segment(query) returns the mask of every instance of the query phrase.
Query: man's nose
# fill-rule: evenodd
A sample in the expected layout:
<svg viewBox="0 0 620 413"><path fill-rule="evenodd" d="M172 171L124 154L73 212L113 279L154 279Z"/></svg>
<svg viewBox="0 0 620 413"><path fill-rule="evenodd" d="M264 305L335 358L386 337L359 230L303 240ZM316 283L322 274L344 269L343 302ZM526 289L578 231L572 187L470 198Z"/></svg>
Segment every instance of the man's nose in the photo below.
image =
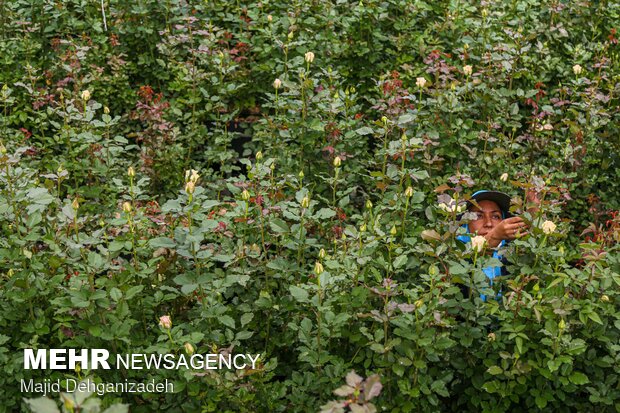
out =
<svg viewBox="0 0 620 413"><path fill-rule="evenodd" d="M485 217L484 220L484 226L487 227L492 227L492 221L490 217Z"/></svg>

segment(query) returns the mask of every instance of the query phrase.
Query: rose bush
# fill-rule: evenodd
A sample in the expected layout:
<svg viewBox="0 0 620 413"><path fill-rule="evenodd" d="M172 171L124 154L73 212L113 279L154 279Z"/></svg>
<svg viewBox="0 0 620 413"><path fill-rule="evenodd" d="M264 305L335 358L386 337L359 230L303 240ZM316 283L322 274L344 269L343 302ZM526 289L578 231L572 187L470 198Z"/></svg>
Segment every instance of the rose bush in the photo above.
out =
<svg viewBox="0 0 620 413"><path fill-rule="evenodd" d="M352 2L158 2L154 1L87 3L72 0L52 5L41 1L0 2L0 217L0 386L0 411L72 409L128 409L132 411L343 411L359 408L392 411L618 411L620 396L620 253L618 103L618 5L605 1L595 8L583 4L518 0L495 5L392 0ZM258 368L234 371L148 370L39 371L23 369L23 348L106 348L112 353L261 353ZM505 264L486 253L484 242L459 242L469 218L464 206L468 195L481 188L504 190L513 197L512 210L528 223L529 230L501 249ZM81 395L71 408L63 395L33 401L19 391L20 379L87 378L101 382L171 380L175 393ZM526 214L529 189L540 195L541 207L535 215ZM503 265L509 274L489 282L482 268Z"/></svg>

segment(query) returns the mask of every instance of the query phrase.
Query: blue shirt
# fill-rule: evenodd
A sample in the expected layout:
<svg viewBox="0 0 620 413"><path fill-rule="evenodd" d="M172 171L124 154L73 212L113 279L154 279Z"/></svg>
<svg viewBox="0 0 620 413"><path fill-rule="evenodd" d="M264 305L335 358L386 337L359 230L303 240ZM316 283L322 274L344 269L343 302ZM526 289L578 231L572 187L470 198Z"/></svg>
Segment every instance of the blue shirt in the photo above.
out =
<svg viewBox="0 0 620 413"><path fill-rule="evenodd" d="M493 280L494 278L502 275L500 266L491 266L483 268L483 272L486 274L490 281L490 285L493 286ZM464 243L467 243L471 241L471 237L468 235L461 235L456 238ZM497 250L494 250L492 257L501 260L503 257L499 254ZM483 301L486 301L486 295L482 294L480 296ZM499 247L504 246L505 242L503 239L499 245ZM501 292L499 292L495 298L501 297ZM466 227L469 233L468 225L466 224L463 226Z"/></svg>

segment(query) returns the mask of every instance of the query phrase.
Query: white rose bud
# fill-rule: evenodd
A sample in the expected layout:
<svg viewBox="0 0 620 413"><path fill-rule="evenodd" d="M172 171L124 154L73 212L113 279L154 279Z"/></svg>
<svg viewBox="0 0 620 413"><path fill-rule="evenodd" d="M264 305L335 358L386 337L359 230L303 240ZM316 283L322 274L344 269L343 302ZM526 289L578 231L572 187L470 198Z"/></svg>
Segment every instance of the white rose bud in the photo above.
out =
<svg viewBox="0 0 620 413"><path fill-rule="evenodd" d="M123 203L122 206L123 211L127 213L131 212L132 208L132 207L131 203L126 201L126 202Z"/></svg>
<svg viewBox="0 0 620 413"><path fill-rule="evenodd" d="M483 251L484 248L486 243L486 238L483 236L479 235L477 236L476 236L471 239L472 247L473 251L478 252L478 253L482 251Z"/></svg>
<svg viewBox="0 0 620 413"><path fill-rule="evenodd" d="M306 52L304 58L305 56L305 61L308 63L312 63L315 57L314 53L312 52Z"/></svg>
<svg viewBox="0 0 620 413"><path fill-rule="evenodd" d="M196 184L200 176L197 171L192 169L191 172L191 176L190 174L189 180L195 184Z"/></svg>
<svg viewBox="0 0 620 413"><path fill-rule="evenodd" d="M188 342L187 341L184 345L185 350L188 355L190 355L194 354L195 350L192 344Z"/></svg>
<svg viewBox="0 0 620 413"><path fill-rule="evenodd" d="M333 161L333 166L336 167L336 168L341 166L341 158L337 156L336 156Z"/></svg>
<svg viewBox="0 0 620 413"><path fill-rule="evenodd" d="M261 159L262 161L263 156L262 151L258 151L256 154L256 160L260 161Z"/></svg>
<svg viewBox="0 0 620 413"><path fill-rule="evenodd" d="M282 83L280 79L278 78L276 78L273 83L273 87L277 90L278 89L282 86Z"/></svg>
<svg viewBox="0 0 620 413"><path fill-rule="evenodd" d="M270 24L273 20L273 19L272 15L268 15L267 18L268 22L270 22Z"/></svg>
<svg viewBox="0 0 620 413"><path fill-rule="evenodd" d="M79 203L77 199L78 198L74 199L71 205L74 210L78 210L79 208Z"/></svg>
<svg viewBox="0 0 620 413"><path fill-rule="evenodd" d="M465 65L463 68L463 72L466 76L470 76L472 73L473 69L471 65Z"/></svg>
<svg viewBox="0 0 620 413"><path fill-rule="evenodd" d="M390 235L395 236L397 235L397 229L395 225L394 224L390 230Z"/></svg>
<svg viewBox="0 0 620 413"><path fill-rule="evenodd" d="M413 188L410 186L406 188L405 192L405 196L409 198L413 196Z"/></svg>
<svg viewBox="0 0 620 413"><path fill-rule="evenodd" d="M324 268L322 264L318 261L317 260L314 267L314 271L317 276L323 273L324 272Z"/></svg>
<svg viewBox="0 0 620 413"><path fill-rule="evenodd" d="M580 75L582 72L582 66L578 64L577 64L573 66L572 69L575 75Z"/></svg>
<svg viewBox="0 0 620 413"><path fill-rule="evenodd" d="M561 319L558 324L558 328L561 330L564 330L566 328L566 324L564 320L565 319Z"/></svg>
<svg viewBox="0 0 620 413"><path fill-rule="evenodd" d="M104 114L108 114L110 113L110 109L106 106L104 106L103 110Z"/></svg>
<svg viewBox="0 0 620 413"><path fill-rule="evenodd" d="M308 196L307 195L302 199L301 203L301 207L304 208L308 208L310 200Z"/></svg>
<svg viewBox="0 0 620 413"><path fill-rule="evenodd" d="M508 173L504 173L500 176L500 180L503 182L506 182L508 179Z"/></svg>
<svg viewBox="0 0 620 413"><path fill-rule="evenodd" d="M159 325L165 329L171 329L172 325L172 321L170 316L168 315L164 315L159 318Z"/></svg>
<svg viewBox="0 0 620 413"><path fill-rule="evenodd" d="M318 255L320 259L324 259L326 255L326 252L324 248L321 248Z"/></svg>
<svg viewBox="0 0 620 413"><path fill-rule="evenodd" d="M187 194L193 194L195 190L195 183L191 181L188 181L185 186L185 190Z"/></svg>
<svg viewBox="0 0 620 413"><path fill-rule="evenodd" d="M548 235L553 233L556 229L557 228L556 224L551 221L547 220L542 225L541 229L542 229L544 233Z"/></svg>
<svg viewBox="0 0 620 413"><path fill-rule="evenodd" d="M91 94L89 90L85 90L81 91L81 96L82 100L86 102L86 101L90 100L91 96Z"/></svg>
<svg viewBox="0 0 620 413"><path fill-rule="evenodd" d="M246 189L244 189L242 193L242 198L244 201L248 201L249 200L251 196L248 190Z"/></svg>
<svg viewBox="0 0 620 413"><path fill-rule="evenodd" d="M417 77L416 80L416 86L420 88L422 88L426 85L427 81L424 77Z"/></svg>
<svg viewBox="0 0 620 413"><path fill-rule="evenodd" d="M133 167L131 166L129 166L127 171L127 175L130 177L134 177L135 175L135 171Z"/></svg>

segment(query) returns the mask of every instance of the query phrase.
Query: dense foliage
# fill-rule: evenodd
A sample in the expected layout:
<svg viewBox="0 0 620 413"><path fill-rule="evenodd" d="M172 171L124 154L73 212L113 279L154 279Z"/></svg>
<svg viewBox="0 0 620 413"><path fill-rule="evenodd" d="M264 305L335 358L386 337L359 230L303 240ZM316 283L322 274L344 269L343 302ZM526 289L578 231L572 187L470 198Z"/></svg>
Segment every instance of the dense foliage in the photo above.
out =
<svg viewBox="0 0 620 413"><path fill-rule="evenodd" d="M1 410L55 409L48 401L24 402L18 380L33 378L89 377L101 381L168 379L175 382L175 393L93 396L81 411L98 411L122 401L134 412L287 411L459 411L506 412L515 410L620 412L620 224L619 51L617 36L619 2L517 0L498 2L371 0L229 2L225 1L66 1L18 0L0 2L0 362ZM262 354L258 369L241 371L141 370L24 371L22 348L108 348L113 353L170 353L227 351ZM481 188L502 190L513 196L515 214L525 211L524 190L537 190L543 202L527 233L502 250L510 275L493 283L498 299L481 300L479 294L494 295L482 268L500 263L456 239L469 217L451 208ZM172 318L170 330L159 322L166 314ZM557 224L556 230L541 229L544 220ZM79 411L65 401L63 411Z"/></svg>

